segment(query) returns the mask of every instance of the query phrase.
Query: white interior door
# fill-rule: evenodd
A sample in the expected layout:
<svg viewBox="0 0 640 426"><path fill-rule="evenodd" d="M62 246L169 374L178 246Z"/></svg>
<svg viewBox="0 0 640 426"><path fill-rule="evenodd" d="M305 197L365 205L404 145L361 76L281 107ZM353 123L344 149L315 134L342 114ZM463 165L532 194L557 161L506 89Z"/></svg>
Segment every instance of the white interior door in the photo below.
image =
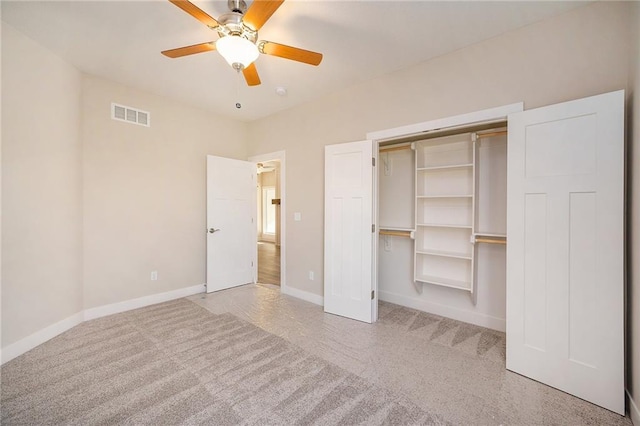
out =
<svg viewBox="0 0 640 426"><path fill-rule="evenodd" d="M207 293L254 282L257 251L257 232L255 223L256 201L256 168L255 163L207 155Z"/></svg>
<svg viewBox="0 0 640 426"><path fill-rule="evenodd" d="M372 308L377 299L372 296L374 288L373 259L373 189L372 140L325 146L325 230L324 253L324 312L335 314L370 323L374 321L373 315L377 311Z"/></svg>
<svg viewBox="0 0 640 426"><path fill-rule="evenodd" d="M507 368L624 415L623 292L624 218L624 91L607 94L509 115L507 230Z"/></svg>

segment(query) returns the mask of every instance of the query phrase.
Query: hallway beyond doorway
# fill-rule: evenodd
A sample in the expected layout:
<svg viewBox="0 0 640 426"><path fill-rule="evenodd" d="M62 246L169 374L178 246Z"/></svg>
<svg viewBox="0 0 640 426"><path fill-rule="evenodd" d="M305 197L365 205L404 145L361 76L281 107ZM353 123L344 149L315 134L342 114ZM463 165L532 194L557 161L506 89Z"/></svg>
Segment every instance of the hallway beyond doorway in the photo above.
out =
<svg viewBox="0 0 640 426"><path fill-rule="evenodd" d="M280 247L273 243L267 242L258 242L258 282L268 284L280 285Z"/></svg>

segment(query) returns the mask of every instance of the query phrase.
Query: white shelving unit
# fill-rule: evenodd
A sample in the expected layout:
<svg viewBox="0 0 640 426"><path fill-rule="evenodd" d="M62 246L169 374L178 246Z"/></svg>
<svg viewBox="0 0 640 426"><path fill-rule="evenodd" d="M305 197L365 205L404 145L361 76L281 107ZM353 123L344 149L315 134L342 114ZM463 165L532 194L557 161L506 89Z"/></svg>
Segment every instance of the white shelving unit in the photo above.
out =
<svg viewBox="0 0 640 426"><path fill-rule="evenodd" d="M414 280L420 283L425 283L460 289L473 292L474 251L471 239L474 233L475 197L475 169L476 157L475 134L467 133L415 142L412 147L415 151L415 223Z"/></svg>

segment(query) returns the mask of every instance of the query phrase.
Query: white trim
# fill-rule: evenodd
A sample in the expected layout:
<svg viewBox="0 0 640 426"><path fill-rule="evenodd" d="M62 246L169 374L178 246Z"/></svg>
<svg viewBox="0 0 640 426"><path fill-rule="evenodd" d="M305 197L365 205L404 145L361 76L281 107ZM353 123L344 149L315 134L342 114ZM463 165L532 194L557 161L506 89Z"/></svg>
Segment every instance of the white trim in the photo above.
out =
<svg viewBox="0 0 640 426"><path fill-rule="evenodd" d="M380 291L379 296L380 300L401 305L433 314L484 327L503 332L506 330L506 321L503 319L471 311L440 304L412 298L388 292Z"/></svg>
<svg viewBox="0 0 640 426"><path fill-rule="evenodd" d="M320 306L324 306L324 300L323 296L312 293L291 287L281 288L281 292L290 296L312 303Z"/></svg>
<svg viewBox="0 0 640 426"><path fill-rule="evenodd" d="M172 300L190 296L196 294L205 292L206 288L206 284L201 284L167 292L155 294L138 298L92 308L88 309L84 311L84 321L90 320L106 316L131 310L147 306Z"/></svg>
<svg viewBox="0 0 640 426"><path fill-rule="evenodd" d="M640 411L638 407L635 403L628 390L626 390L626 394L628 398L629 404L628 404L630 416L632 422L634 426L640 426Z"/></svg>
<svg viewBox="0 0 640 426"><path fill-rule="evenodd" d="M378 140L387 139L417 134L438 129L443 129L452 127L502 119L506 119L509 114L523 111L524 106L523 102L520 102L502 106L449 117L432 120L425 122L372 132L367 133L366 138L372 140Z"/></svg>
<svg viewBox="0 0 640 426"><path fill-rule="evenodd" d="M286 217L286 205L287 201L286 192L286 152L283 150L270 153L250 156L247 160L255 163L276 160L280 160L280 177L279 181L280 187L280 197L281 201L280 208L280 254L281 258L280 265L280 292L287 294L288 289L286 281ZM256 282L257 280L257 267L256 269Z"/></svg>
<svg viewBox="0 0 640 426"><path fill-rule="evenodd" d="M41 344L53 338L83 322L83 312L81 311L69 317L42 329L2 349L2 357L1 362L3 364L31 350Z"/></svg>
<svg viewBox="0 0 640 426"><path fill-rule="evenodd" d="M193 286L171 291L147 296L107 305L102 306L81 311L67 318L38 331L2 349L0 356L1 362L3 364L31 350L41 344L86 321L147 306L185 297L204 292L206 284L201 284Z"/></svg>

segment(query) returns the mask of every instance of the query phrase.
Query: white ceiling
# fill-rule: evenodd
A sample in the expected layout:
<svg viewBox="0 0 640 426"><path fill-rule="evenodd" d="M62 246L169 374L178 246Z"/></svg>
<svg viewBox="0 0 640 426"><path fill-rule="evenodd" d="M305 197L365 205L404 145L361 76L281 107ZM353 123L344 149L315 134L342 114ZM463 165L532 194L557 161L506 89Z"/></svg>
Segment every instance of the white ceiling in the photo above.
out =
<svg viewBox="0 0 640 426"><path fill-rule="evenodd" d="M1 5L2 20L51 50L84 72L208 109L222 115L246 121L251 121L326 95L331 92L407 67L583 5L579 2L384 1L286 0L259 32L259 39L273 41L323 53L323 62L316 67L262 54L256 64L263 85L249 88L225 62L216 51L170 60L159 53L163 50L217 39L217 34L166 0L140 1L2 1ZM225 1L194 0L195 4L215 18L228 11ZM288 93L284 98L275 93L276 86L286 86ZM237 101L241 102L242 109L234 108Z"/></svg>

